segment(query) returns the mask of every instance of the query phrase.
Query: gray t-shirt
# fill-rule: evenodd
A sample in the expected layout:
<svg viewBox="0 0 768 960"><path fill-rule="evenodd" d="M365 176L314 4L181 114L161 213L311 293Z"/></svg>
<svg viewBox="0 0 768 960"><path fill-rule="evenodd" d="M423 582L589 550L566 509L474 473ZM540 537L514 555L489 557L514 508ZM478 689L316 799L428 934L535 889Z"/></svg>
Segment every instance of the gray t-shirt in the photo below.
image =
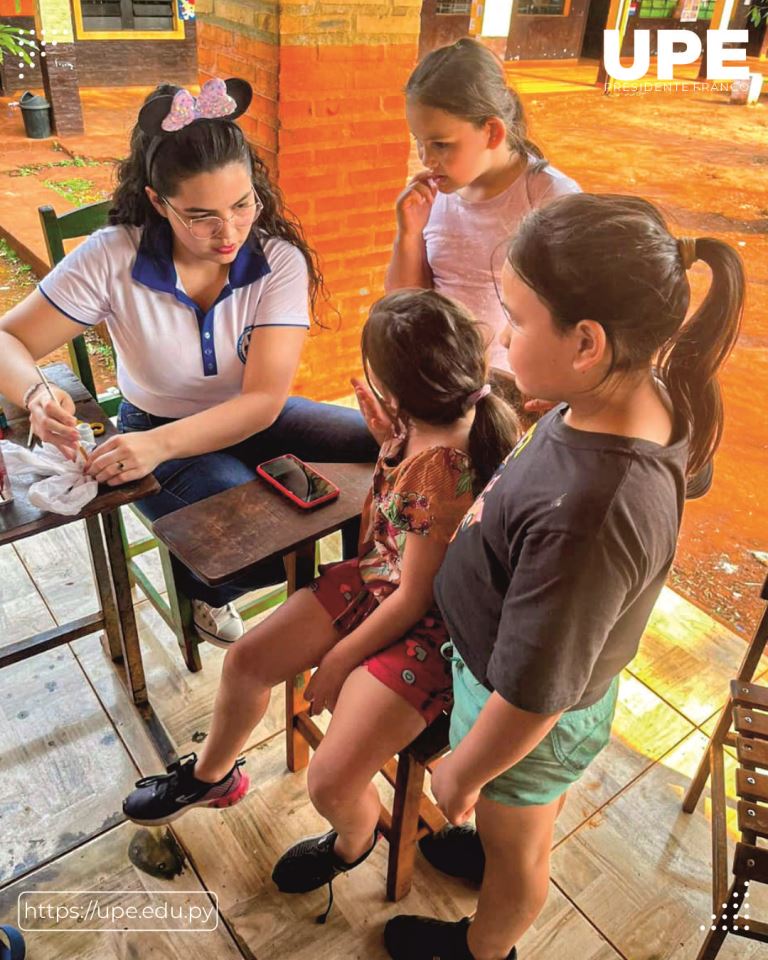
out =
<svg viewBox="0 0 768 960"><path fill-rule="evenodd" d="M435 582L436 597L455 646L474 676L516 707L535 713L553 713L590 706L603 696L615 676L632 660L673 558L683 509L688 445L687 431L681 428L667 448L645 440L574 430L563 421L567 406L560 405L534 425L506 459L459 526Z"/></svg>

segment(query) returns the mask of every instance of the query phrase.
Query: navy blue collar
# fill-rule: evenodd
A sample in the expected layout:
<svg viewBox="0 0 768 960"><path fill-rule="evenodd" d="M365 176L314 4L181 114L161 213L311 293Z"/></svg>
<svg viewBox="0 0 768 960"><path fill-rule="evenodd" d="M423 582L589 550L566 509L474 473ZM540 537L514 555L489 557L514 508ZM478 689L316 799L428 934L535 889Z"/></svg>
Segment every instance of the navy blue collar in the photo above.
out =
<svg viewBox="0 0 768 960"><path fill-rule="evenodd" d="M161 292L177 294L177 277L172 254L172 246L173 234L166 220L160 224L152 227L152 241L150 245L147 229L143 230L139 247L131 274L133 279L142 285ZM234 289L245 287L271 272L270 267L261 245L253 233L239 251L229 270L228 287Z"/></svg>

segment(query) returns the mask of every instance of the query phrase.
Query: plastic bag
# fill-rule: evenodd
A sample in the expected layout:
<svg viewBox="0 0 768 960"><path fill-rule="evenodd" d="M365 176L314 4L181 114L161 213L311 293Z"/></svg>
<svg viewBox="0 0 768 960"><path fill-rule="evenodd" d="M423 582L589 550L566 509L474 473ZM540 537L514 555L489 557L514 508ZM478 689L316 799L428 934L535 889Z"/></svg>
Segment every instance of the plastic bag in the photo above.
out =
<svg viewBox="0 0 768 960"><path fill-rule="evenodd" d="M0 441L0 445L10 479L20 475L35 475L45 477L29 486L28 501L37 508L63 515L75 515L98 494L98 482L84 473L84 462L80 456L75 462L70 461L53 445L46 443L34 450L6 441Z"/></svg>

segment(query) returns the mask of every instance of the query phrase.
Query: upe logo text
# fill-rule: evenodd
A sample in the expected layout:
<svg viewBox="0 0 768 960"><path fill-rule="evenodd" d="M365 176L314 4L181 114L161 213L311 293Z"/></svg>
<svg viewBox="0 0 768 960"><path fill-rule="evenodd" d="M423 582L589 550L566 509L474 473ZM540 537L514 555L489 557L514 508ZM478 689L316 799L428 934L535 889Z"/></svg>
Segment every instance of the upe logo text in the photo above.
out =
<svg viewBox="0 0 768 960"><path fill-rule="evenodd" d="M707 78L721 80L750 79L748 66L725 66L724 61L746 61L747 30L723 30L706 31ZM621 38L619 30L605 30L604 35L604 64L609 76L617 80L634 81L647 76L650 66L650 30L636 30L633 35L634 49L632 66L623 66L620 61ZM689 30L657 30L657 79L662 80L674 80L674 66L694 63L702 55L702 41L698 34ZM745 45L741 47L724 47L726 43Z"/></svg>

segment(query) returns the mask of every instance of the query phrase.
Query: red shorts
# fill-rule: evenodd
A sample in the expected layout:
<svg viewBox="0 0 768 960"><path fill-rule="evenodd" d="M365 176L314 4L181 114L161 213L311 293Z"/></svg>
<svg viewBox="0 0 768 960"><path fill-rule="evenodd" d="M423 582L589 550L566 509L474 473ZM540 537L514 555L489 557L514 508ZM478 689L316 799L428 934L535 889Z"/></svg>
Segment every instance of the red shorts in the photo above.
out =
<svg viewBox="0 0 768 960"><path fill-rule="evenodd" d="M429 724L452 705L452 684L450 650L446 646L450 641L446 626L436 609L418 621L405 636L364 661L368 671L386 686L401 696L419 712ZM357 558L321 566L320 575L309 587L334 621L334 626L345 636L368 617L380 604L360 577ZM376 584L385 588L390 585Z"/></svg>

